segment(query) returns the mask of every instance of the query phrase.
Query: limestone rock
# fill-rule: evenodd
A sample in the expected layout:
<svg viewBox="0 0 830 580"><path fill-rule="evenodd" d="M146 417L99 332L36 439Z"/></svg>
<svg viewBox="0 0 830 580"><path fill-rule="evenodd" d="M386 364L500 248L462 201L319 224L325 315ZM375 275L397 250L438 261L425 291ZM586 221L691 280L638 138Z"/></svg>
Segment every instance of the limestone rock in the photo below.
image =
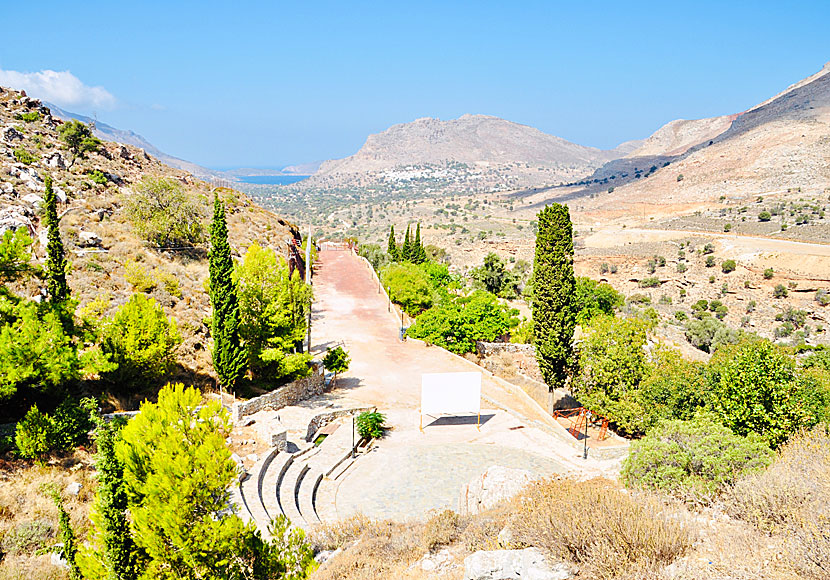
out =
<svg viewBox="0 0 830 580"><path fill-rule="evenodd" d="M522 550L508 550L478 551L464 559L465 580L566 580L573 578L573 572L568 565L563 563L549 564L539 549L535 548L527 548Z"/></svg>
<svg viewBox="0 0 830 580"><path fill-rule="evenodd" d="M61 153L57 151L53 153L44 157L43 161L47 167L54 168L63 169L67 168L65 162Z"/></svg>
<svg viewBox="0 0 830 580"><path fill-rule="evenodd" d="M12 143L16 140L23 140L23 134L18 131L13 127L8 127L2 131L2 136L3 140L9 143Z"/></svg>
<svg viewBox="0 0 830 580"><path fill-rule="evenodd" d="M79 245L82 247L102 247L102 240L100 236L93 232L83 230L78 233L79 239Z"/></svg>
<svg viewBox="0 0 830 580"><path fill-rule="evenodd" d="M67 485L66 491L68 495L74 496L78 496L82 488L82 484L78 482L72 482Z"/></svg>
<svg viewBox="0 0 830 580"><path fill-rule="evenodd" d="M491 466L484 474L467 484L462 486L459 499L459 510L462 515L475 514L492 507L501 501L513 497L532 481L532 476L529 471L498 466Z"/></svg>
<svg viewBox="0 0 830 580"><path fill-rule="evenodd" d="M41 205L43 202L43 198L35 194L28 194L22 198L22 200L36 207Z"/></svg>

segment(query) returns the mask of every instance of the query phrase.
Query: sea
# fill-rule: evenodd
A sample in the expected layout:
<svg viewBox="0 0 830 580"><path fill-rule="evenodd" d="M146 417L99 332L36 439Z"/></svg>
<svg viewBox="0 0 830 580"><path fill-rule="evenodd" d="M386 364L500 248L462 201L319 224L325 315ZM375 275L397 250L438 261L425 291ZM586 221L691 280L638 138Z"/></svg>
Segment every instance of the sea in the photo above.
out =
<svg viewBox="0 0 830 580"><path fill-rule="evenodd" d="M310 177L306 175L266 175L264 176L240 176L239 180L245 183L265 185L286 185L295 183Z"/></svg>

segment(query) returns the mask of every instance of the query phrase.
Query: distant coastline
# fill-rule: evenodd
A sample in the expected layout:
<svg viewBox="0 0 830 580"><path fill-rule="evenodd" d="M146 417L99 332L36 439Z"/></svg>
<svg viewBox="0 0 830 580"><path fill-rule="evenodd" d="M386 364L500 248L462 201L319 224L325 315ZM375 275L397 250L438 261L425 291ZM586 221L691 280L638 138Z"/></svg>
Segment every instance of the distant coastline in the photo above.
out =
<svg viewBox="0 0 830 580"><path fill-rule="evenodd" d="M264 185L287 185L295 183L308 178L308 175L250 175L248 176L238 176L239 181L244 183Z"/></svg>

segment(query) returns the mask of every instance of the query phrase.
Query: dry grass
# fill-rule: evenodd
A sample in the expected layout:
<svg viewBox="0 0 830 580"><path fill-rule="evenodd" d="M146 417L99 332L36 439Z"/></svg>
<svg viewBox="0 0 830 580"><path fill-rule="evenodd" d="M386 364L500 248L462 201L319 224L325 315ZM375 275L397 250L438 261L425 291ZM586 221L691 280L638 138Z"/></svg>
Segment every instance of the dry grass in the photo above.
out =
<svg viewBox="0 0 830 580"><path fill-rule="evenodd" d="M77 497L64 495L65 505L70 514L72 526L79 538L84 538L90 526L88 516L94 495L94 482L90 456L84 452L78 452L71 456L51 463L45 466L5 465L0 474L0 565L0 580L46 578L67 578L64 571L53 566L48 555L38 554L56 542L58 513L51 499L44 492L47 485L63 491L72 482L82 483L82 488Z"/></svg>
<svg viewBox="0 0 830 580"><path fill-rule="evenodd" d="M786 547L787 557L799 571L808 578L830 578L830 434L825 427L818 427L794 438L782 448L779 458L767 471L742 479L735 487L730 498L730 509L733 514L751 523L760 530L769 534L787 538Z"/></svg>
<svg viewBox="0 0 830 580"><path fill-rule="evenodd" d="M451 544L458 536L461 525L461 521L460 516L451 510L444 510L429 519L425 525L422 537L422 546L428 551L432 551L438 547Z"/></svg>
<svg viewBox="0 0 830 580"><path fill-rule="evenodd" d="M547 551L555 558L567 560L590 572L590 578L618 578L630 574L651 572L671 563L688 552L695 538L690 519L686 518L684 510L665 504L650 496L642 495L634 497L625 493L609 480L598 479L582 482L566 479L534 483L516 501L516 508L509 525L512 535L511 542L522 546L534 546Z"/></svg>

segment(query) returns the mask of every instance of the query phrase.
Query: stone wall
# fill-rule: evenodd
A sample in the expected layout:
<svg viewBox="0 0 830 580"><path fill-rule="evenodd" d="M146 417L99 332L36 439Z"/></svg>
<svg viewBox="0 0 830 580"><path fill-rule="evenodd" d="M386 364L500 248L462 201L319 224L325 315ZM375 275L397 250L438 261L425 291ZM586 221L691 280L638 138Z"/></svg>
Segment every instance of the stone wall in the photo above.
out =
<svg viewBox="0 0 830 580"><path fill-rule="evenodd" d="M238 422L246 416L251 415L261 410L278 410L284 407L292 405L316 395L322 394L325 390L325 376L323 366L318 363L313 363L314 367L311 376L290 383L262 396L233 404L232 415L234 423Z"/></svg>
<svg viewBox="0 0 830 580"><path fill-rule="evenodd" d="M363 407L344 409L320 413L314 416L309 422L305 439L307 442L311 442L315 434L323 427L334 420L341 417L359 414L366 411L372 411L376 409L373 405L367 407Z"/></svg>
<svg viewBox="0 0 830 580"><path fill-rule="evenodd" d="M501 352L518 353L523 353L535 357L535 345L528 344L497 342L491 342L477 341L476 346L477 352L479 356L490 356Z"/></svg>

